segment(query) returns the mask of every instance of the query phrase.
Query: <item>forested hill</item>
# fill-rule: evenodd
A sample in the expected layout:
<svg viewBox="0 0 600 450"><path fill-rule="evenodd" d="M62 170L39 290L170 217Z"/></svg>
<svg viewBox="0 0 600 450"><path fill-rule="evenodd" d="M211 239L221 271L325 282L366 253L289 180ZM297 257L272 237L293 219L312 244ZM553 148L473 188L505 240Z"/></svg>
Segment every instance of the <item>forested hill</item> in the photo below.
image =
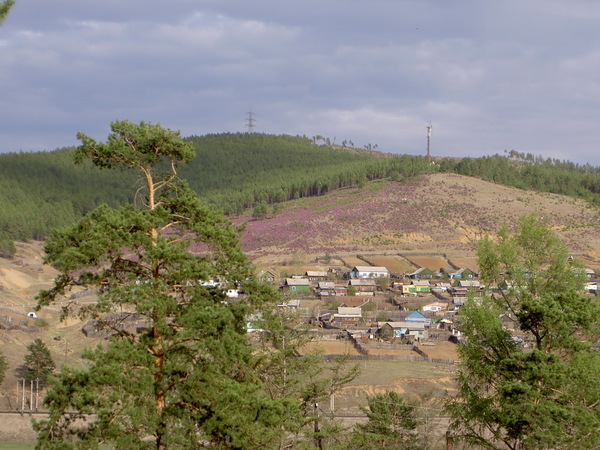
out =
<svg viewBox="0 0 600 450"><path fill-rule="evenodd" d="M361 186L369 180L388 177L399 180L430 172L452 172L481 178L498 183L521 188L553 192L584 198L600 206L600 168L538 158L513 152L506 155L481 158L454 158L436 159L432 165L422 156L384 154L373 151L327 145L317 145L307 137L278 136L253 133L228 133L189 137L197 149L197 157L178 172L199 195L228 214L235 214L250 206L262 203L275 203L295 198L323 194L342 187ZM143 194L138 199L129 197L130 186L137 182L132 172L101 171L90 164L74 165L70 147L49 152L0 154L0 254L11 255L13 240L42 239L54 228L70 223L103 203L115 206L128 202L143 201Z"/></svg>
<svg viewBox="0 0 600 450"><path fill-rule="evenodd" d="M359 185L367 181L392 175L410 176L427 171L429 167L424 158L406 155L394 156L372 151L326 145L316 145L307 137L277 136L261 134L236 133L212 135L188 138L194 143L197 150L197 157L179 172L201 196L221 207L226 214L241 212L245 208L261 202L274 203L301 197L319 195L338 188Z"/></svg>

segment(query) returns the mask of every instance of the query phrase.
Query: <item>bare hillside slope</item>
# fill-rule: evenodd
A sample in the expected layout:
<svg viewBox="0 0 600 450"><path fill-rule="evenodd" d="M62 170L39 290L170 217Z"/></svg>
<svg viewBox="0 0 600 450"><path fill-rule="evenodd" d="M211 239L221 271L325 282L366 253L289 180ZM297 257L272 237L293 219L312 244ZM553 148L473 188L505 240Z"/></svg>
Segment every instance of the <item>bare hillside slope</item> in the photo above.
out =
<svg viewBox="0 0 600 450"><path fill-rule="evenodd" d="M429 252L473 255L479 239L487 232L496 232L502 225L515 223L523 214L535 213L548 221L565 240L573 253L584 256L592 261L600 259L600 211L583 201L559 195L529 191L503 186L464 176L438 173L419 177L404 183L388 181L377 181L369 183L362 188L345 189L321 197L301 199L286 203L285 210L256 221L248 216L239 219L249 221L243 236L244 247L251 257L257 260L283 258L291 254L312 255L376 252Z"/></svg>

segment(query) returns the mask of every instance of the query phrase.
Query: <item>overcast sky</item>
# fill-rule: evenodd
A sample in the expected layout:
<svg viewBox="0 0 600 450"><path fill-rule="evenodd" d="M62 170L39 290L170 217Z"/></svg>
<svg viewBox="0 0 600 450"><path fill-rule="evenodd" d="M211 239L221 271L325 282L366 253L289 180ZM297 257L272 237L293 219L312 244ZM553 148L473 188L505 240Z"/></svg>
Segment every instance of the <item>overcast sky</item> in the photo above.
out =
<svg viewBox="0 0 600 450"><path fill-rule="evenodd" d="M431 154L442 156L484 156L511 150L600 166L600 0L170 0L166 3L143 0L19 0L0 29L0 152L51 150L77 144L77 131L105 141L111 122L118 119L157 122L168 128L181 130L183 136L246 131L249 110L253 112L255 132L328 137L338 143L347 140L360 147L370 144L385 152L417 154L426 153L426 124L432 122Z"/></svg>

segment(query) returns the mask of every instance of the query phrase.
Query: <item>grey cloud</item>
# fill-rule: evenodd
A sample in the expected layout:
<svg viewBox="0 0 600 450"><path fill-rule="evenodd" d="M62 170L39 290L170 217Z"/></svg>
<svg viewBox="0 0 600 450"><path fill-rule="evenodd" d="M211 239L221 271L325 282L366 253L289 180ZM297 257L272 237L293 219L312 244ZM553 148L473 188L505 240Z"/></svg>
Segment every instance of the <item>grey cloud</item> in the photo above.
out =
<svg viewBox="0 0 600 450"><path fill-rule="evenodd" d="M238 0L177 0L168 3L64 0L41 2L20 0L0 31L0 88L4 94L0 100L0 151L51 149L73 143L77 130L105 139L110 121L117 119L148 120L181 130L184 135L226 131L243 131L245 114L252 107L257 119L258 132L322 135L355 141L356 145L378 144L380 149L392 152L423 153L426 122L433 121L432 151L438 155L479 156L511 149L600 165L600 157L594 149L599 135L595 128L600 89L595 76L600 62L597 25L600 4L587 0L568 2L552 0L485 2L470 0L444 2L437 0L324 0L247 2Z"/></svg>

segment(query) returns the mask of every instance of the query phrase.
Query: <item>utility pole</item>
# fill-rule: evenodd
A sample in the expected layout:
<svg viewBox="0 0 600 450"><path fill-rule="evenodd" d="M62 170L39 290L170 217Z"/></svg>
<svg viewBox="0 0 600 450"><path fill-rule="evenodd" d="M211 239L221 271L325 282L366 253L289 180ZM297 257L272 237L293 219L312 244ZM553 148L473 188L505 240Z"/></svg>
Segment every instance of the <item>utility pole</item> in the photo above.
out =
<svg viewBox="0 0 600 450"><path fill-rule="evenodd" d="M251 109L250 110L247 114L246 125L248 131L246 132L251 133L255 132L254 131L254 124L255 120L254 118L254 114Z"/></svg>
<svg viewBox="0 0 600 450"><path fill-rule="evenodd" d="M427 162L430 163L431 163L430 147L430 141L432 130L432 126L431 122L426 126L427 132Z"/></svg>

